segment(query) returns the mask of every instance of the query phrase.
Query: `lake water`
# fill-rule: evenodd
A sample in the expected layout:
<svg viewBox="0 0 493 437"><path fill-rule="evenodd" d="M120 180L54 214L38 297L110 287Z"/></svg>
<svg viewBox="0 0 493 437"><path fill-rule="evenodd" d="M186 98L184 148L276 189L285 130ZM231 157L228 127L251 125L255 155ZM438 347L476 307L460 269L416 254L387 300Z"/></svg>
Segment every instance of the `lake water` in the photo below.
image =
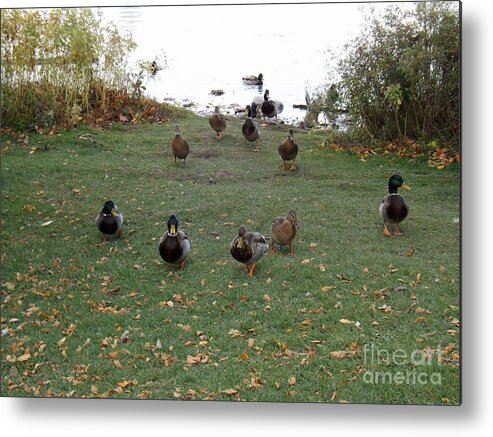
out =
<svg viewBox="0 0 493 437"><path fill-rule="evenodd" d="M102 8L104 17L116 24L120 31L130 33L139 46L131 56L132 65L136 65L138 60L152 61L164 51L167 61L167 66L145 82L146 93L159 101L174 98L181 104L193 103L191 109L198 113L209 114L215 105L220 105L228 114L234 114L234 107L243 108L257 95L263 95L264 89L269 89L271 99L280 100L285 106L280 118L292 122L301 121L305 114L304 110L294 109L293 104L305 104L305 88L312 93L326 82L330 57L326 50L339 51L344 43L357 34L363 21L364 11L369 5L355 4L306 4L302 5L249 5L174 7L170 6L150 7L120 7ZM242 76L264 74L263 88L243 85ZM214 96L209 93L214 89L224 90L223 96Z"/></svg>

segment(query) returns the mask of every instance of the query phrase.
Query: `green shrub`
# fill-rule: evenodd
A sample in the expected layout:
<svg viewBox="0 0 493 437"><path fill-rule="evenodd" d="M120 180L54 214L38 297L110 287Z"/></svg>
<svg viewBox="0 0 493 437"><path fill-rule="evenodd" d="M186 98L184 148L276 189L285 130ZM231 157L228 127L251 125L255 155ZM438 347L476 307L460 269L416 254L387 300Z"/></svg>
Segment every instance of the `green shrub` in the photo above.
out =
<svg viewBox="0 0 493 437"><path fill-rule="evenodd" d="M333 116L335 108L345 108L352 125L369 139L399 141L407 137L426 142L435 139L458 148L460 121L460 51L459 2L419 2L412 9L388 6L380 17L373 13L367 20L368 26L345 47L345 51L335 70L332 86L320 92L317 100L322 103L321 108L328 117ZM335 96L330 89L337 89L337 101L326 96Z"/></svg>

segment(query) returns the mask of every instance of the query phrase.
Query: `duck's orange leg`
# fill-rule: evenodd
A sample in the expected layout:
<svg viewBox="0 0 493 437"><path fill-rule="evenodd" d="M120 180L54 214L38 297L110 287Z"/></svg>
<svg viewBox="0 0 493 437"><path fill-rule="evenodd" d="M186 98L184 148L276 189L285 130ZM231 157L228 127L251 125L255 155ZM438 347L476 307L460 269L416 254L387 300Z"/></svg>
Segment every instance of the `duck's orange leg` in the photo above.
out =
<svg viewBox="0 0 493 437"><path fill-rule="evenodd" d="M400 224L398 223L394 232L395 235L400 235L403 233L400 230Z"/></svg>
<svg viewBox="0 0 493 437"><path fill-rule="evenodd" d="M255 271L256 264L253 264L248 274L249 277L252 277L253 275L254 269Z"/></svg>
<svg viewBox="0 0 493 437"><path fill-rule="evenodd" d="M384 235L388 237L391 236L391 232L388 229L386 223L384 223Z"/></svg>
<svg viewBox="0 0 493 437"><path fill-rule="evenodd" d="M180 270L183 271L184 267L184 259L180 264Z"/></svg>
<svg viewBox="0 0 493 437"><path fill-rule="evenodd" d="M290 255L294 255L292 244L292 242L289 243Z"/></svg>

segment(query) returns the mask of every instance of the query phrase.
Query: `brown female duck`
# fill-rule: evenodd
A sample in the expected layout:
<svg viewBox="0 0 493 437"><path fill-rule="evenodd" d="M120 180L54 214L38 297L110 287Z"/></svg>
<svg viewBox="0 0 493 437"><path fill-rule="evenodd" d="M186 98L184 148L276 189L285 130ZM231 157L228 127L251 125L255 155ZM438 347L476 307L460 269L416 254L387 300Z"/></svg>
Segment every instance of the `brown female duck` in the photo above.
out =
<svg viewBox="0 0 493 437"><path fill-rule="evenodd" d="M247 119L245 121L242 126L242 132L245 139L250 142L255 142L256 146L255 151L260 151L259 139L260 135L259 134L259 128L257 124L253 121L252 117L252 113L250 105L247 106L245 111L247 115Z"/></svg>
<svg viewBox="0 0 493 437"><path fill-rule="evenodd" d="M216 131L216 136L217 140L221 140L222 138L222 133L226 128L226 120L222 114L220 112L219 106L217 106L216 105L214 114L210 117L209 118L209 122L213 130Z"/></svg>
<svg viewBox="0 0 493 437"><path fill-rule="evenodd" d="M297 156L298 152L298 146L294 140L294 133L293 129L289 129L287 137L284 139L278 147L278 152L280 156L283 161L283 165L285 169L296 170L296 165L295 160ZM291 161L291 165L289 168L286 161Z"/></svg>
<svg viewBox="0 0 493 437"><path fill-rule="evenodd" d="M272 252L275 252L275 244L282 246L289 245L290 254L293 255L294 254L293 250L292 243L296 235L297 229L299 229L299 224L297 220L297 215L295 210L290 210L287 215L283 216L279 216L274 219L271 226L270 232L272 243Z"/></svg>
<svg viewBox="0 0 493 437"><path fill-rule="evenodd" d="M179 159L183 159L183 165L185 164L185 160L189 153L189 146L186 140L182 137L179 125L177 124L175 127L175 135L172 141L172 154L173 152L175 163L177 158Z"/></svg>

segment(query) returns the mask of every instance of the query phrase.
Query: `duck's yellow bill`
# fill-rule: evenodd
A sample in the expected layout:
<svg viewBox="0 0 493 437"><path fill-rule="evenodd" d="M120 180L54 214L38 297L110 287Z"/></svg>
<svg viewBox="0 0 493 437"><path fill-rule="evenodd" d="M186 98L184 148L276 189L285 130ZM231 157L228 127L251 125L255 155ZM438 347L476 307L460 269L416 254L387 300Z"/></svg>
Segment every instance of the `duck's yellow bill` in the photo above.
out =
<svg viewBox="0 0 493 437"><path fill-rule="evenodd" d="M117 214L114 208L111 210L111 215L115 217L117 217Z"/></svg>
<svg viewBox="0 0 493 437"><path fill-rule="evenodd" d="M406 190L410 191L411 189L411 187L404 183L403 183L401 187Z"/></svg>
<svg viewBox="0 0 493 437"><path fill-rule="evenodd" d="M176 233L176 229L175 225L171 224L173 225L170 225L170 233L171 235L175 235Z"/></svg>

